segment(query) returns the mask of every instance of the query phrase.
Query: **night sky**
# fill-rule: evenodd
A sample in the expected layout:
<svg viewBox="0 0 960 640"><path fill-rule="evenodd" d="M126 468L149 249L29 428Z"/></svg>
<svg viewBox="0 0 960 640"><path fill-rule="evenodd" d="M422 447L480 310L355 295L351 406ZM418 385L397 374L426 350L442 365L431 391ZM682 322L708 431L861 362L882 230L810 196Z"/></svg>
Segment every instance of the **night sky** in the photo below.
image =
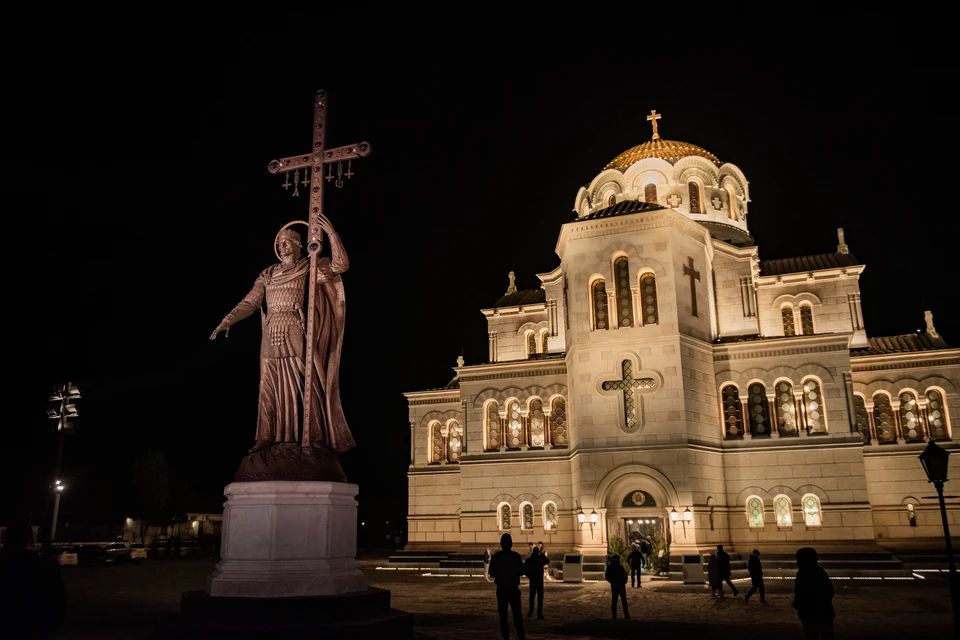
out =
<svg viewBox="0 0 960 640"><path fill-rule="evenodd" d="M398 55L341 56L325 70L295 57L277 62L278 35L206 41L188 38L130 53L137 65L121 67L103 47L73 50L68 64L38 73L26 63L8 79L3 122L3 201L8 273L14 284L6 309L8 370L0 519L27 509L41 523L57 447L44 411L52 383L71 380L82 387L81 419L66 444L61 476L69 484L60 517L75 518L107 501L120 513L134 458L157 449L197 496L215 503L255 436L260 326L255 316L235 325L228 339L207 339L220 320L247 293L259 272L273 262L272 240L283 223L307 217L308 196L293 198L266 169L269 160L310 150L313 92L323 87L329 94L327 147L368 140L374 152L353 165L355 176L341 189L327 187L325 209L345 244L352 266L344 276L347 310L341 385L345 413L359 446L342 457L350 481L360 485L360 517L392 528L405 517L409 427L403 392L441 386L450 381L458 354L473 364L488 358L484 309L505 292L509 270L515 270L519 288L537 288L536 274L558 266L555 247L560 225L573 219L574 196L617 154L651 138L645 115L656 108L662 137L697 144L741 168L751 183L749 226L764 259L834 251L841 225L854 255L868 266L860 280L867 331L872 337L913 332L923 327L923 309L933 310L937 328L951 345L960 344L956 310L955 207L941 195L953 192L953 110L935 91L945 73L916 48L809 52L787 58L772 50L570 67L538 61L437 60Z"/></svg>

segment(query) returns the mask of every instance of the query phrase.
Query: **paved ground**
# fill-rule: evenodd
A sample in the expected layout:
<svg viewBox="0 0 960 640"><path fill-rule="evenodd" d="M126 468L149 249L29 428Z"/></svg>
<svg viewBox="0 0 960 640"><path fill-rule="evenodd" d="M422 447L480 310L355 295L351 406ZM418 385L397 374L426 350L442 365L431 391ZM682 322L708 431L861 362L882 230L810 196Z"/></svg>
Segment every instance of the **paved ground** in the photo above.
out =
<svg viewBox="0 0 960 640"><path fill-rule="evenodd" d="M606 584L594 583L579 584L546 583L545 620L525 619L530 639L633 638L652 633L678 638L803 638L796 616L790 605L793 583L789 580L768 580L768 607L753 601L747 606L740 598L714 599L703 587L645 580L643 589L627 589L632 620L609 621L609 590ZM200 589L213 564L209 560L150 561L138 566L64 569L70 600L68 622L57 638L94 638L106 640L150 637L159 622L177 614L181 591ZM928 640L952 637L948 590L944 580L931 574L923 581L884 581L836 580L837 638L914 638ZM363 561L364 570L373 585L391 590L393 608L414 613L417 634L422 639L465 640L499 637L493 585L480 578L427 577L418 572L377 570L382 561L371 559Z"/></svg>

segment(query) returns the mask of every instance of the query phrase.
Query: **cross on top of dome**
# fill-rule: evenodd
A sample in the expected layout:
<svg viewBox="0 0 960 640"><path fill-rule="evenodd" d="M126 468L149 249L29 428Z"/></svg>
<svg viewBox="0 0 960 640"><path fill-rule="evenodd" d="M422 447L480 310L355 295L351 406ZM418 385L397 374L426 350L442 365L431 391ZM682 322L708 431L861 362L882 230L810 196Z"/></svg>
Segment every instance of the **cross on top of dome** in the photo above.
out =
<svg viewBox="0 0 960 640"><path fill-rule="evenodd" d="M646 118L646 120L651 122L653 132L652 136L652 140L659 140L660 136L658 133L658 127L657 120L662 119L662 114L657 114L654 108Z"/></svg>

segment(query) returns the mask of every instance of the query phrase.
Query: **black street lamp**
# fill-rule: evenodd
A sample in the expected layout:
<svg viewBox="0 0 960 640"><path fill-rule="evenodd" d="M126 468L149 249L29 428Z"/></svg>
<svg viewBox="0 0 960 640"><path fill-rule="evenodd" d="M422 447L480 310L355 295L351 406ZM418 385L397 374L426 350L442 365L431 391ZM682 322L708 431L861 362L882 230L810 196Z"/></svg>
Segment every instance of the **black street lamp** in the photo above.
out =
<svg viewBox="0 0 960 640"><path fill-rule="evenodd" d="M919 458L930 483L934 483L938 496L945 538L949 567L948 581L954 618L954 631L960 636L960 588L954 559L943 490L948 474L948 462L949 452L930 440L926 448Z"/></svg>
<svg viewBox="0 0 960 640"><path fill-rule="evenodd" d="M55 494L54 508L48 542L55 541L60 500L64 487L60 479L60 473L65 435L73 431L73 422L79 416L76 401L80 399L80 392L77 386L70 382L63 384L56 385L49 399L47 414L49 418L57 421L57 429L58 447L54 477L54 484L52 488Z"/></svg>

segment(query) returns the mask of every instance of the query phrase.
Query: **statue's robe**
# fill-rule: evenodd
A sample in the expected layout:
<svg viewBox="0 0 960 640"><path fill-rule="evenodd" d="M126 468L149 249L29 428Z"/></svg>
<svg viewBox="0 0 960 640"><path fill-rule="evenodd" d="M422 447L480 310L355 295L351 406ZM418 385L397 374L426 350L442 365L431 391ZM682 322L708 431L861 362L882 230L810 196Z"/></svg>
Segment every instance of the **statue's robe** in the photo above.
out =
<svg viewBox="0 0 960 640"><path fill-rule="evenodd" d="M273 265L261 272L252 289L243 300L227 317L234 323L260 309L262 322L258 419L256 438L258 442L298 443L305 447L327 447L339 454L354 447L355 443L343 413L339 391L339 374L345 311L344 289L340 275L349 267L346 253L336 234L330 237L331 257L319 259L314 305L313 391L308 397L311 404L311 423L303 426L302 440L300 436L303 410L303 393L306 353L306 311L308 303L309 258L301 258L295 265L285 268L280 264Z"/></svg>

